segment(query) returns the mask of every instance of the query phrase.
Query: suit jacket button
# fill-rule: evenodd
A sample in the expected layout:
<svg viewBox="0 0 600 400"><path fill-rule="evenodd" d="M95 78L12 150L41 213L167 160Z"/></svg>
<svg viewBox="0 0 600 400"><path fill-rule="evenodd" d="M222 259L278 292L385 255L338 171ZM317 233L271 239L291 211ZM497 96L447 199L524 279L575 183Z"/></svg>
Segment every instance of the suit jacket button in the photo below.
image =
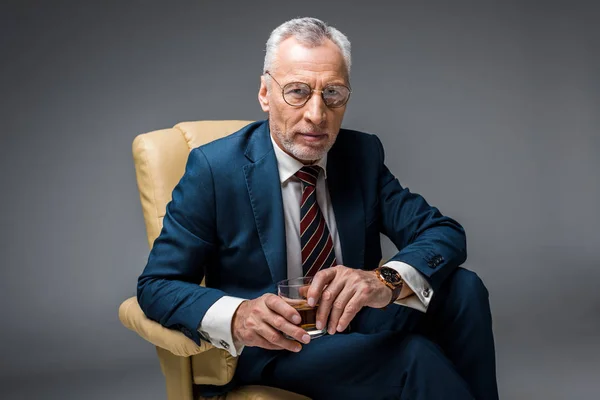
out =
<svg viewBox="0 0 600 400"><path fill-rule="evenodd" d="M222 340L218 343L225 349L229 349L229 345L226 341Z"/></svg>

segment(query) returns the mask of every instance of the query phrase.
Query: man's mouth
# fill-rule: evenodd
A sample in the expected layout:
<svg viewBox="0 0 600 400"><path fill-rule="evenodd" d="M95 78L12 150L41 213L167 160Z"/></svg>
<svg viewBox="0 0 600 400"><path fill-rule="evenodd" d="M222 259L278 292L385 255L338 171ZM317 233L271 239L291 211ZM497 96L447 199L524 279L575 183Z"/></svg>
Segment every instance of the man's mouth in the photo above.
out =
<svg viewBox="0 0 600 400"><path fill-rule="evenodd" d="M301 135L305 140L312 141L318 141L326 138L328 134L317 132L300 132L299 135Z"/></svg>

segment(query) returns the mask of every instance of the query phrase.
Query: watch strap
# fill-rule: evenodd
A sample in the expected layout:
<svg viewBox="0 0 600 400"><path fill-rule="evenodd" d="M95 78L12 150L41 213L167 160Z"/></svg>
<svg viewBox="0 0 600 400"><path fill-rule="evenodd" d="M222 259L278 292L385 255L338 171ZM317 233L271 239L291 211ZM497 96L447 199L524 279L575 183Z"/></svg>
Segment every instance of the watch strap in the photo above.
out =
<svg viewBox="0 0 600 400"><path fill-rule="evenodd" d="M392 297L388 305L394 303L398 298L399 297L403 287L403 283L402 281L399 285L395 286L392 290Z"/></svg>

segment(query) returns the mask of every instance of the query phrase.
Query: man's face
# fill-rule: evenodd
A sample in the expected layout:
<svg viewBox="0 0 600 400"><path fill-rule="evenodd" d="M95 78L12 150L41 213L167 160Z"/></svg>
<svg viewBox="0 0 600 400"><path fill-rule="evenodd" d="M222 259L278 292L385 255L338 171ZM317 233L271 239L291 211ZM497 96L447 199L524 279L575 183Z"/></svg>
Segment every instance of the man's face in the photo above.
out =
<svg viewBox="0 0 600 400"><path fill-rule="evenodd" d="M263 74L258 97L263 111L268 112L270 128L274 140L281 149L293 157L306 164L310 163L322 158L333 145L339 132L346 107L330 108L326 106L319 92L314 92L306 104L301 107L292 107L284 101L279 85L269 76ZM328 39L319 47L307 48L291 37L281 43L277 52L273 70L268 72L283 86L292 82L306 82L312 89L321 90L327 85L338 84L349 86L347 73L342 54L338 47Z"/></svg>

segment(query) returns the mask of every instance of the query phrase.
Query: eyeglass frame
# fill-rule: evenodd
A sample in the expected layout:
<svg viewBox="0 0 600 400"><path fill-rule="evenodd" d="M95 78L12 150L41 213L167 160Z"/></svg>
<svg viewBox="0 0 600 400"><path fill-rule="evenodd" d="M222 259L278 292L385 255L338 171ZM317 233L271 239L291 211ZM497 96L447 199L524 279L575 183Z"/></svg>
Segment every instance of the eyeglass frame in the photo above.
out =
<svg viewBox="0 0 600 400"><path fill-rule="evenodd" d="M344 107L348 102L351 96L352 90L349 86L342 84L335 84L327 85L321 90L313 89L308 83L296 81L287 83L283 87L273 76L267 69L264 73L273 79L281 89L281 94L284 102L292 107L299 108L305 106L312 97L314 92L320 92L322 100L327 107L331 109ZM284 88L293 84L302 84L307 86L311 91L311 93L303 103L298 105L291 104L286 100L284 92ZM323 95L324 90L331 86L340 86L345 87L348 91L348 96L345 102L341 105L332 107L327 104L325 99Z"/></svg>

